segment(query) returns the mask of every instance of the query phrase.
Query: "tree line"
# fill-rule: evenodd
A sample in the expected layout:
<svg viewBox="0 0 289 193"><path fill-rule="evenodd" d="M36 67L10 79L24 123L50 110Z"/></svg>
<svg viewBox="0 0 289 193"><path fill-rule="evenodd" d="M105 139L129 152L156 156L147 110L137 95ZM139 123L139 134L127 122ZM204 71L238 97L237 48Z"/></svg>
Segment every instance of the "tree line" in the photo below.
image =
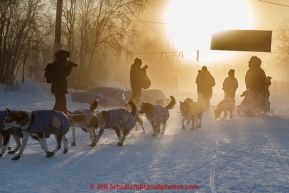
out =
<svg viewBox="0 0 289 193"><path fill-rule="evenodd" d="M106 66L112 57L119 57L123 54L128 55L131 53L130 48L137 34L132 22L133 16L139 14L144 10L148 0L63 0L62 21L62 48L71 52L70 59L78 64L78 68L74 70L71 76L71 86L77 89L86 89L92 82L92 80L97 80L107 76L109 70ZM20 76L23 80L28 77L37 80L41 80L45 66L48 62L52 62L53 58L55 18L56 2L43 0L1 0L0 5L0 84L4 84L10 86L15 82L16 78Z"/></svg>
<svg viewBox="0 0 289 193"><path fill-rule="evenodd" d="M116 79L124 82L128 82L129 70L129 66L123 66L123 63L131 64L134 57L142 58L149 62L149 72L156 73L161 71L164 76L169 76L174 77L178 71L176 66L180 57L179 53L175 53L175 57L167 56L166 54L150 55L133 55L132 49L135 52L154 52L174 50L173 46L166 42L160 39L154 40L141 38L144 34L138 33L133 22L133 18L144 11L150 0L63 0L62 21L62 48L71 52L70 60L78 64L78 68L74 69L69 78L69 86L76 89L86 89L94 85L101 84L98 82ZM26 79L31 79L39 81L43 80L44 69L46 64L53 61L53 56L55 25L56 1L52 0L0 0L0 84L4 84L8 90L19 78L23 81ZM288 71L289 33L289 19L285 18L280 24L277 29L277 50L280 54L277 58L280 65ZM151 74L152 77L159 76L156 74Z"/></svg>

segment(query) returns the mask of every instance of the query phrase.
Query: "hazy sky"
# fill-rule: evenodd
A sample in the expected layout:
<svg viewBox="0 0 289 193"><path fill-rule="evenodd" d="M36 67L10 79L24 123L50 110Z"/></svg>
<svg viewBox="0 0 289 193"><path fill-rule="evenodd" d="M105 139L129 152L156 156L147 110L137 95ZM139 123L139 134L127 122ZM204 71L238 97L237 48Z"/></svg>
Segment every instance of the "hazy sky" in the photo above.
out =
<svg viewBox="0 0 289 193"><path fill-rule="evenodd" d="M289 4L289 0L268 0L264 2L256 0L179 0L151 0L147 8L138 18L144 21L148 21L164 23L169 25L149 23L144 22L153 30L151 30L143 24L144 30L150 32L158 37L172 36L171 28L182 27L180 30L191 28L192 29L200 28L204 29L203 27L208 25L212 26L214 24L215 28L226 29L234 28L237 29L268 30L273 30L275 25L279 24L282 17L289 17ZM286 6L274 5L279 4L288 5L286 8ZM265 3L267 2L271 2L275 4Z"/></svg>
<svg viewBox="0 0 289 193"><path fill-rule="evenodd" d="M262 65L267 75L273 76L273 80L281 79L277 71L274 67L274 57L276 57L274 48L272 45L272 53L250 52L214 51L210 51L210 46L211 34L220 30L235 29L258 30L272 30L273 38L276 33L276 29L284 17L289 18L289 0L265 0L276 4L271 4L256 0L151 0L147 8L138 18L145 22L134 21L138 24L140 31L148 37L153 38L161 38L167 41L173 42L175 46L175 51L184 51L184 60L188 59L192 60L191 65L200 69L202 65L207 65L211 69L211 73L215 75L218 82L216 89L221 92L221 85L222 81L227 75L228 69L234 68L241 87L240 91L245 88L243 79L248 68L248 61L252 55L256 55L262 59ZM188 79L182 77L184 82L189 81L194 83L196 72ZM196 50L199 50L199 62L196 62ZM215 64L226 63L223 67ZM274 5L283 4L288 6ZM159 50L163 52L168 50ZM272 42L274 45L274 38Z"/></svg>

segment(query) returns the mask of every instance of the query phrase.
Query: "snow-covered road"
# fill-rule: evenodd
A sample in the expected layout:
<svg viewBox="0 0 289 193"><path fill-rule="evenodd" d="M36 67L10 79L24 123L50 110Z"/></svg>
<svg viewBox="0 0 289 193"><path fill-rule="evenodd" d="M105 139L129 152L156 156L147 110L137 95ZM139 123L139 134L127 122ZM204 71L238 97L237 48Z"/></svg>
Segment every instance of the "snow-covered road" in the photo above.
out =
<svg viewBox="0 0 289 193"><path fill-rule="evenodd" d="M89 146L90 140L88 135L80 130L76 132L76 147L69 146L69 154L62 154L62 149L52 158L47 158L37 142L29 140L24 154L18 162L10 160L15 155L6 155L0 159L1 176L0 193L13 192L155 192L161 191L153 188L170 186L174 188L189 185L197 185L199 189L190 191L199 192L289 192L289 141L288 110L281 106L274 107L274 101L271 101L272 107L272 115L265 115L258 117L240 117L234 111L234 118L222 121L214 119L213 111L204 112L202 129L190 130L189 124L185 130L181 130L181 119L177 104L174 109L170 110L171 116L168 123L168 127L164 135L152 137L152 130L147 119L145 123L146 134L142 134L141 131L132 131L125 141L123 147L117 146L117 137L113 131L106 131L97 145L93 148ZM18 101L19 95L15 95L14 100L11 94L5 95L1 94L0 109L7 107L16 109L20 108L33 110L45 107L50 109L54 99L52 97L24 94L23 101ZM89 106L68 101L68 106L71 110L82 107L86 108ZM55 141L53 136L47 140L49 149L55 149ZM149 190L136 190L143 184L148 185L158 185ZM135 190L123 190L111 189L124 184ZM162 192L190 192L187 190L171 189L167 190L163 189ZM66 136L71 144L71 131ZM218 102L220 98L213 98L212 103ZM14 140L9 143L14 147ZM182 100L186 96L177 99ZM282 117L279 112L283 112Z"/></svg>

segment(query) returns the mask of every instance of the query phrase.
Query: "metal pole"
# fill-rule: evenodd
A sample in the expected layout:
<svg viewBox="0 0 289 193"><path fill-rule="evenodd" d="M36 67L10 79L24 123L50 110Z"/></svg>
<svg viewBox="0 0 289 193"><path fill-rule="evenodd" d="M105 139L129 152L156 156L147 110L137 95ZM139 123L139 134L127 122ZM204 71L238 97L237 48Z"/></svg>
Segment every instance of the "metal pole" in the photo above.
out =
<svg viewBox="0 0 289 193"><path fill-rule="evenodd" d="M61 30L62 14L62 10L63 0L57 0L56 18L55 34L55 38L54 53L58 52L57 51L62 49L61 38Z"/></svg>

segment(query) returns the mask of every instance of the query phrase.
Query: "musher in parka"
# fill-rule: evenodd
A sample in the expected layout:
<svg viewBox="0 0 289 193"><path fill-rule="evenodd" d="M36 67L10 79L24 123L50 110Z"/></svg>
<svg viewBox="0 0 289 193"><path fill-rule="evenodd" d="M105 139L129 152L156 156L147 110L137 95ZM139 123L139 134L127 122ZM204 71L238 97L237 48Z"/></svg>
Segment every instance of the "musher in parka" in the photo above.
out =
<svg viewBox="0 0 289 193"><path fill-rule="evenodd" d="M70 52L63 50L59 50L59 51L55 53L56 60L54 61L55 69L54 74L55 72L55 79L51 86L51 91L55 96L55 104L53 108L53 110L61 111L65 113L69 112L68 111L66 105L67 102L65 94L68 94L66 77L70 75L73 65L73 63L67 61L67 58L71 57L70 56Z"/></svg>
<svg viewBox="0 0 289 193"><path fill-rule="evenodd" d="M203 105L206 111L210 109L210 99L212 96L213 91L212 87L216 86L215 85L215 80L209 71L208 71L206 66L203 66L201 71L200 69L199 72L199 73L196 78L197 89L198 97L198 103Z"/></svg>
<svg viewBox="0 0 289 193"><path fill-rule="evenodd" d="M225 99L229 99L232 103L234 108L235 106L235 94L236 90L238 87L238 81L235 77L235 72L232 68L231 70L229 70L228 74L229 76L225 79L223 83L223 88L221 89L223 89L225 94L224 97Z"/></svg>
<svg viewBox="0 0 289 193"><path fill-rule="evenodd" d="M141 67L142 63L142 60L138 58L135 58L134 62L135 63L131 65L130 74L130 80L131 84L132 94L130 101L133 101L136 105L140 106L141 98L141 91L143 87L144 81L146 77L146 69L149 67L146 65L143 67Z"/></svg>
<svg viewBox="0 0 289 193"><path fill-rule="evenodd" d="M264 71L261 67L261 65L262 61L256 56L252 56L250 59L249 64L249 69L246 74L245 77L246 88L252 92L256 93L259 97L258 100L261 98L267 100L266 91L267 84L266 81L266 75ZM261 102L261 111L266 111L265 107L267 106ZM263 102L265 103L267 101Z"/></svg>
<svg viewBox="0 0 289 193"><path fill-rule="evenodd" d="M264 71L261 67L261 61L258 57L254 56L252 56L249 62L249 66L248 64L249 69L246 74L245 77L246 88L250 90L254 90L259 92L260 93L264 93L264 91L266 87L266 75Z"/></svg>

